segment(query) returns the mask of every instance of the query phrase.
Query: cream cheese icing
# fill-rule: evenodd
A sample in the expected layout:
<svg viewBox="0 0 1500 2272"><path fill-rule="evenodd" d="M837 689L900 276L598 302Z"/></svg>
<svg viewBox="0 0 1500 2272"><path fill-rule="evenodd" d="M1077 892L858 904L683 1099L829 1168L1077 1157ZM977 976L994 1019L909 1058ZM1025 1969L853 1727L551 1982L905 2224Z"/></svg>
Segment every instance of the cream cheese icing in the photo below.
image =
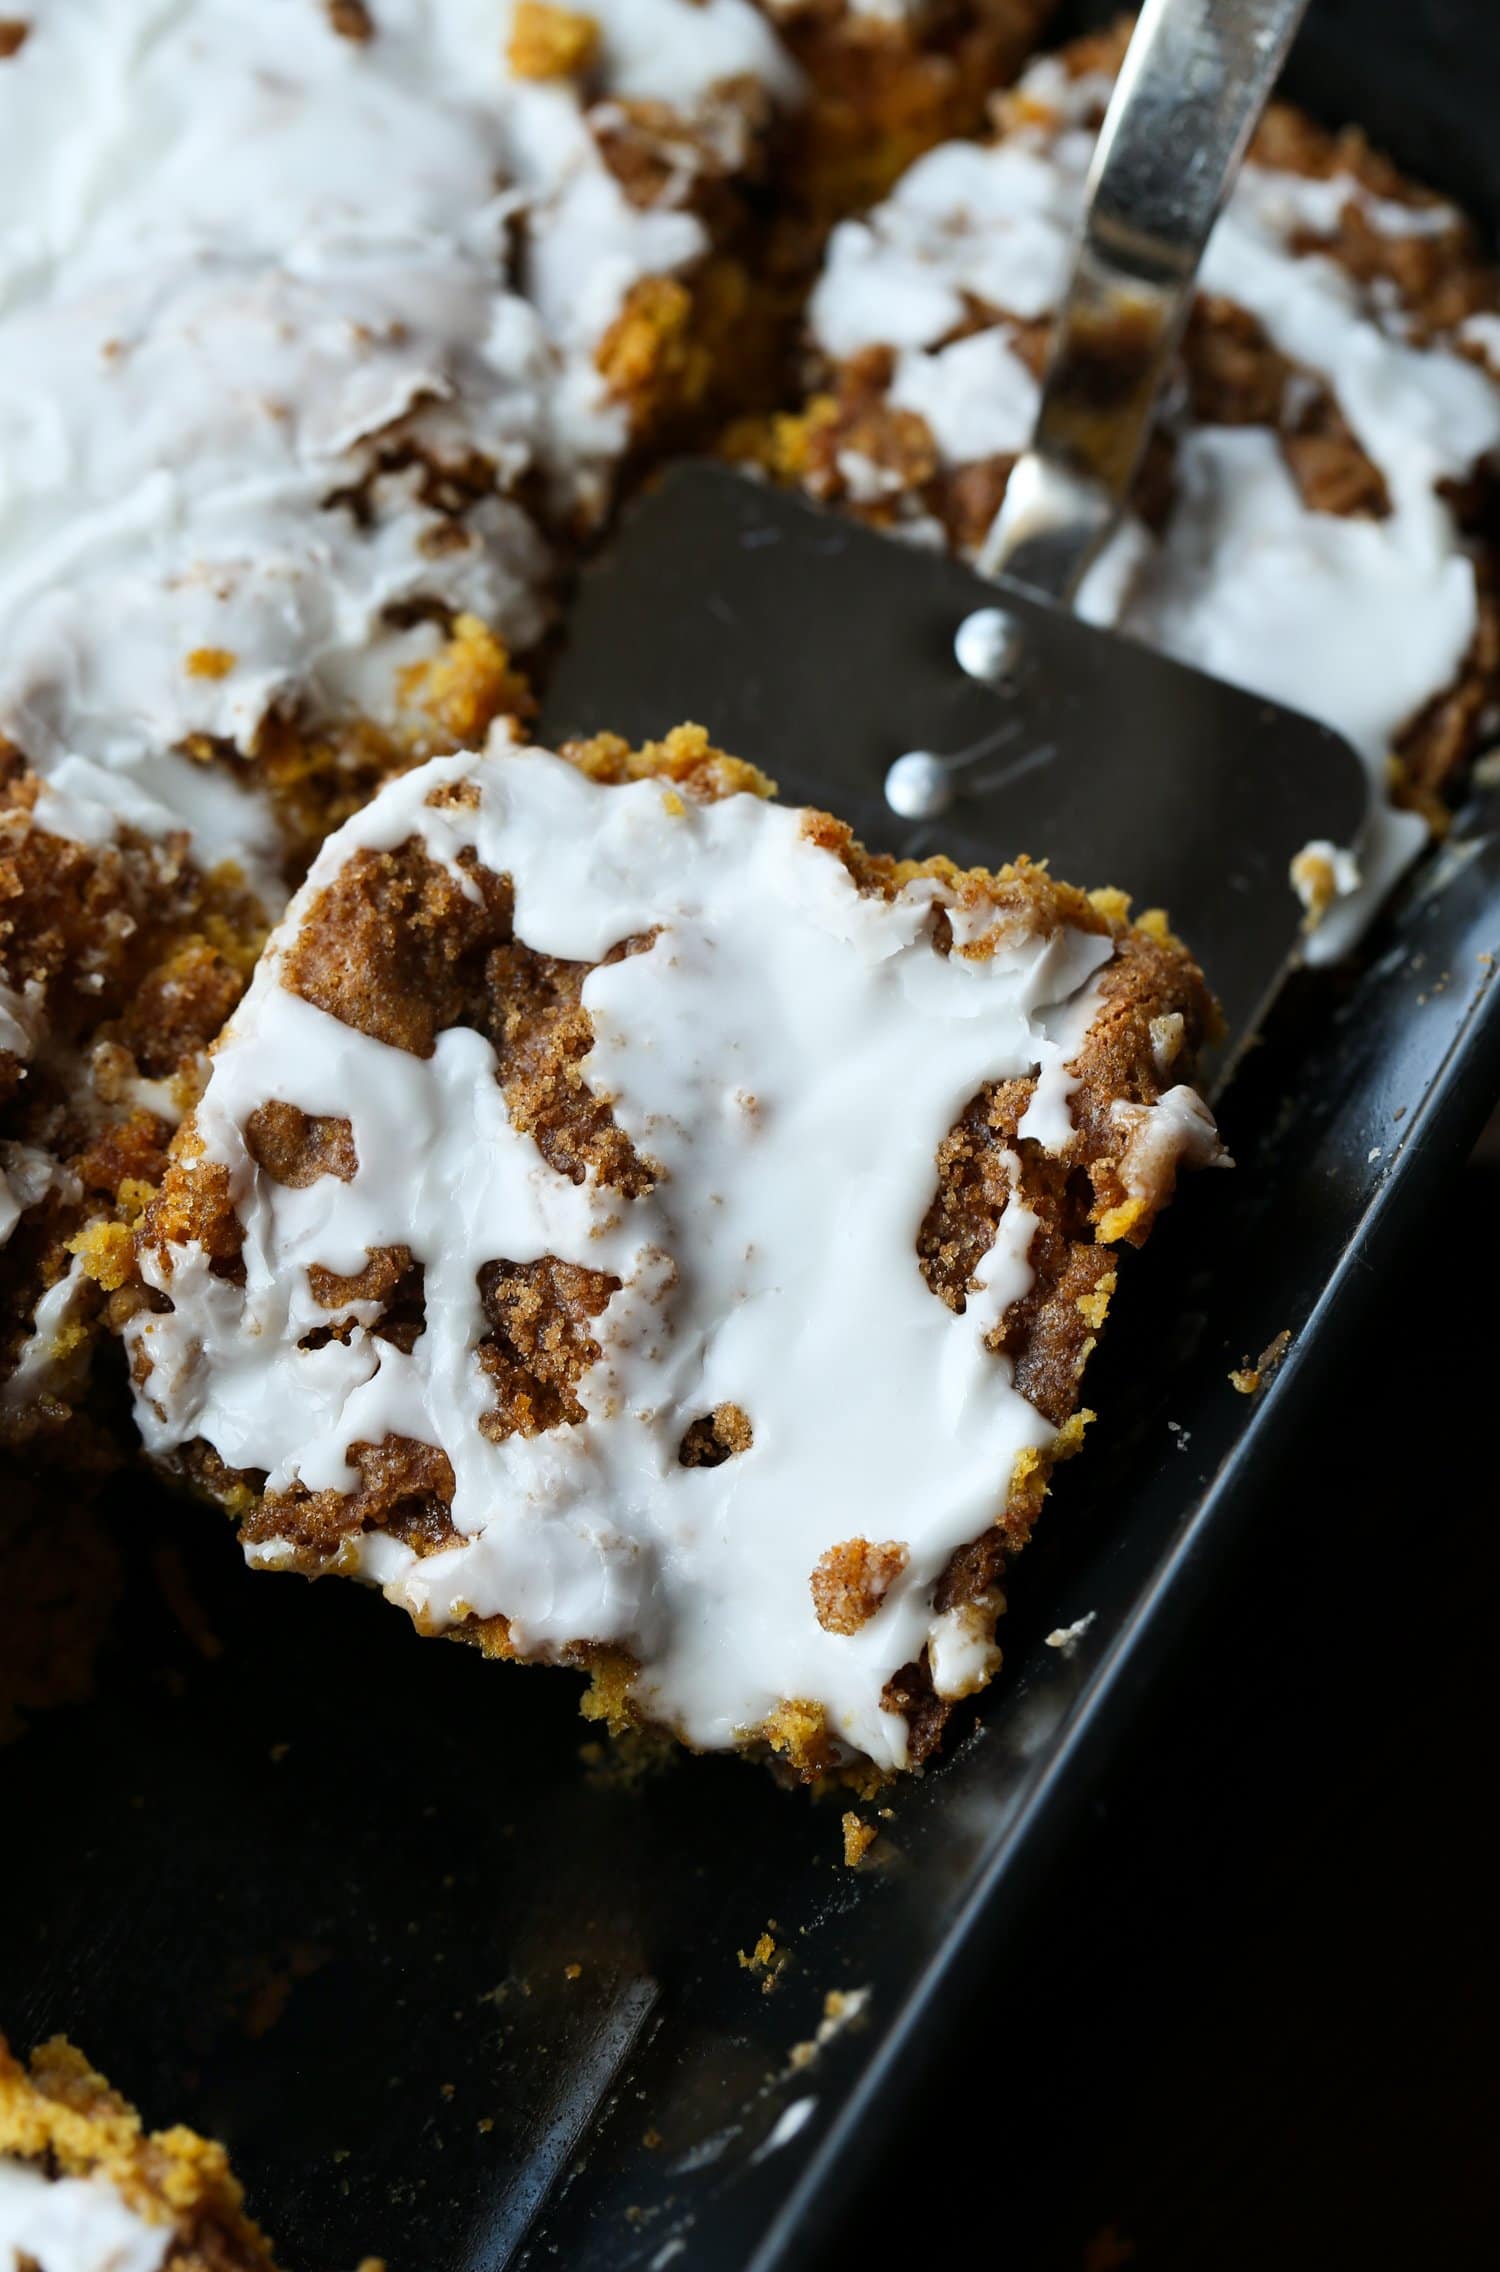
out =
<svg viewBox="0 0 1500 2272"><path fill-rule="evenodd" d="M75 1255L61 1278L44 1290L36 1301L30 1328L12 1370L0 1384L0 1412L29 1413L40 1396L66 1396L79 1387L88 1362L87 1334L78 1330L92 1284ZM59 1170L55 1185L66 1196L79 1196L77 1182L67 1170ZM27 1193L21 1205L34 1205L34 1195Z"/></svg>
<svg viewBox="0 0 1500 2272"><path fill-rule="evenodd" d="M171 2225L147 2223L103 2177L51 2177L31 2163L0 2155L0 2266L36 2265L37 2272L160 2272L173 2238Z"/></svg>
<svg viewBox="0 0 1500 2272"><path fill-rule="evenodd" d="M1383 234L1419 234L1453 224L1451 207L1410 207L1375 196L1350 174L1323 180L1247 165L1207 248L1201 284L1253 313L1283 355L1324 381L1386 485L1391 509L1384 519L1340 517L1305 505L1273 435L1262 428L1196 428L1178 414L1175 500L1160 542L1128 525L1087 577L1078 603L1085 616L1131 631L1196 665L1325 720L1348 736L1367 763L1374 792L1371 824L1354 860L1339 864L1340 900L1309 943L1315 958L1342 952L1427 834L1417 816L1392 810L1383 796L1388 755L1403 724L1456 676L1477 624L1474 568L1440 485L1461 479L1500 442L1500 388L1477 362L1445 345L1413 347L1386 295L1364 290L1329 257L1296 248L1301 235L1330 231L1351 200ZM1046 58L1022 78L1017 120L993 147L951 143L917 161L882 207L835 230L809 313L816 344L837 361L878 343L896 351L889 400L924 416L942 460L951 466L1026 448L1037 408L1037 384L1016 351L1014 323L1050 315L1065 291L1097 116L1110 82L1093 74L1074 79ZM952 338L976 303L1001 315L993 327ZM1469 344L1485 345L1484 319L1470 319Z"/></svg>
<svg viewBox="0 0 1500 2272"><path fill-rule="evenodd" d="M77 1180L44 1150L18 1142L0 1140L0 1247L5 1244L24 1212L39 1202L50 1190L60 1187L75 1196L78 1190Z"/></svg>
<svg viewBox="0 0 1500 2272"><path fill-rule="evenodd" d="M433 1628L501 1614L522 1654L546 1659L583 1640L618 1645L638 1660L637 1701L697 1746L742 1742L788 1699L821 1706L838 1740L890 1769L905 1762L907 1727L881 1691L929 1643L942 1693L980 1686L995 1660L985 1617L936 1616L933 1591L952 1553L995 1519L1017 1460L1055 1440L984 1335L1030 1287L1034 1217L1014 1195L957 1316L922 1281L916 1247L941 1139L987 1080L1038 1074L1026 1134L1056 1152L1073 1142L1070 1065L1091 1026L1112 939L1064 926L1044 935L956 905L940 881L914 880L890 899L859 891L842 862L803 830L801 814L743 794L698 807L655 780L604 788L546 752L497 747L486 757L442 758L391 784L324 847L218 1047L195 1125L206 1163L225 1169L244 1235L244 1284L216 1275L196 1244L145 1252L145 1274L173 1306L131 1325L142 1437L156 1455L203 1437L231 1467L264 1469L269 1492L353 1488L348 1447L400 1435L440 1447L453 1467L456 1541L423 1555L379 1531L350 1541L344 1561ZM582 988L595 1039L581 1071L658 1177L640 1199L559 1174L510 1119L490 1040L467 1027L443 1031L425 1060L353 1030L282 983L288 952L314 899L357 852L415 840L475 892L460 855L514 879L516 937L537 951L595 965ZM476 1280L485 1263L550 1254L621 1281L594 1327L601 1355L577 1387L586 1422L492 1442L479 1425L494 1392L475 1354L487 1327ZM404 1245L425 1270L425 1327L407 1353L374 1336L375 1307L353 1304L349 1339L327 1338L308 1270L359 1271L372 1248ZM271 1099L350 1122L357 1171L294 1189L268 1178L247 1149L246 1122ZM874 1613L850 1633L820 1624L810 1582L821 1557L853 1537L900 1546L905 1557ZM751 1444L716 1467L683 1467L677 1450L690 1423L728 1402L747 1415ZM650 935L650 947L601 965L611 946ZM953 951L933 945L937 909L948 914ZM274 1565L295 1551L272 1540L256 1557ZM465 781L476 802L431 797Z"/></svg>
<svg viewBox="0 0 1500 2272"><path fill-rule="evenodd" d="M17 194L0 218L0 726L50 784L44 825L96 841L123 818L156 834L185 824L205 862L236 857L273 907L279 898L270 820L229 774L178 754L190 735L246 756L269 706L283 699L389 718L398 669L437 643L422 610L473 611L513 645L534 642L546 618L553 559L530 499L548 496L546 518L598 511L628 432L594 358L635 282L692 266L710 244L685 176L664 202L635 205L607 166L594 132L593 94L676 104L696 132L731 134L739 79L794 100L797 78L767 20L746 0L593 0L600 41L588 84L521 80L506 62L508 10L485 0L378 0L369 39L341 37L321 0L50 0L0 69L0 140ZM412 449L440 467L480 453L495 467L494 492L454 519L428 503Z"/></svg>
<svg viewBox="0 0 1500 2272"><path fill-rule="evenodd" d="M40 988L34 980L27 989L21 990L0 983L0 1050L24 1062L30 1057L37 1041L40 1018Z"/></svg>

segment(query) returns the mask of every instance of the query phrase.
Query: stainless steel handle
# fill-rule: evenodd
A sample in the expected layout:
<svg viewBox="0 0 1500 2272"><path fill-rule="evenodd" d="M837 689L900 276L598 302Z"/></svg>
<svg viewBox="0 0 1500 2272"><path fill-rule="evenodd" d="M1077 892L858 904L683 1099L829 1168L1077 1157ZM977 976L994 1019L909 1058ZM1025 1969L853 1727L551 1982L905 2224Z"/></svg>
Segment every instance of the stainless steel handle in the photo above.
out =
<svg viewBox="0 0 1500 2272"><path fill-rule="evenodd" d="M1084 214L1071 282L1057 320L1033 442L1013 469L1002 506L979 553L980 572L1010 578L1052 599L1070 603L1085 570L1119 519L1142 454L1163 375L1182 332L1203 250L1308 0L1146 0L1105 117L1086 184Z"/></svg>

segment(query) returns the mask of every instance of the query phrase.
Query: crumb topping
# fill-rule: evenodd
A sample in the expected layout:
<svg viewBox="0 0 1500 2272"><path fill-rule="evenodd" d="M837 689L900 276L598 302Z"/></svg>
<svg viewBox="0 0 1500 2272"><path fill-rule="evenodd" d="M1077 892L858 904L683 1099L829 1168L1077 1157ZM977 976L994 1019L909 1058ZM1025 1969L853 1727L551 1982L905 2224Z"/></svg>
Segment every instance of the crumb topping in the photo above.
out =
<svg viewBox="0 0 1500 2272"><path fill-rule="evenodd" d="M818 1623L827 1633L854 1635L879 1610L889 1589L904 1572L911 1557L905 1544L892 1540L876 1546L861 1537L837 1543L823 1554L812 1573L811 1590Z"/></svg>
<svg viewBox="0 0 1500 2272"><path fill-rule="evenodd" d="M544 80L571 77L589 71L598 56L601 30L595 17L552 4L547 0L518 0L512 14L508 56L511 67L519 78Z"/></svg>

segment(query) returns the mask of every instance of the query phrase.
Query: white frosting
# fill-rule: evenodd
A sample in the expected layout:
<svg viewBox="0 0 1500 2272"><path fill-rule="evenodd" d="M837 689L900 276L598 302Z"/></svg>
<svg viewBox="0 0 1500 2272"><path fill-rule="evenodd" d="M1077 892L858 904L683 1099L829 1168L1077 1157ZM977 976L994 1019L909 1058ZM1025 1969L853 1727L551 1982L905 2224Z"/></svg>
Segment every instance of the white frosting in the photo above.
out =
<svg viewBox="0 0 1500 2272"><path fill-rule="evenodd" d="M37 1302L30 1331L11 1374L0 1385L0 1407L26 1413L43 1394L65 1394L74 1386L87 1356L86 1340L71 1333L92 1283L83 1269L80 1258L74 1256L65 1275L45 1291ZM73 1180L60 1170L56 1181L66 1191Z"/></svg>
<svg viewBox="0 0 1500 2272"><path fill-rule="evenodd" d="M816 2109L817 2097L811 2095L793 2102L785 2108L767 2135L751 2156L752 2163L762 2160L788 2143L800 2133Z"/></svg>
<svg viewBox="0 0 1500 2272"><path fill-rule="evenodd" d="M24 2262L34 2262L41 2272L159 2272L174 2238L171 2225L149 2223L132 2210L117 2191L102 2177L50 2177L31 2163L0 2156L0 2265L6 2272Z"/></svg>
<svg viewBox="0 0 1500 2272"><path fill-rule="evenodd" d="M1335 846L1329 839L1309 841L1292 864L1291 881L1311 915L1316 917L1328 891L1345 898L1357 888L1361 879L1358 861L1347 848Z"/></svg>
<svg viewBox="0 0 1500 2272"><path fill-rule="evenodd" d="M1096 1622L1098 1613L1092 1609L1067 1626L1052 1629L1044 1638L1044 1645L1058 1651L1065 1657L1073 1657L1079 1644Z"/></svg>
<svg viewBox="0 0 1500 2272"><path fill-rule="evenodd" d="M1465 344L1478 349L1496 372L1500 374L1500 313L1480 312L1465 318L1459 328L1459 337Z"/></svg>
<svg viewBox="0 0 1500 2272"><path fill-rule="evenodd" d="M35 1147L12 1141L0 1141L0 1247L4 1246L24 1213L57 1186L77 1192L77 1181L47 1153Z"/></svg>
<svg viewBox="0 0 1500 2272"><path fill-rule="evenodd" d="M1133 1198L1150 1202L1159 1196L1180 1164L1203 1167L1232 1164L1221 1144L1214 1118L1198 1092L1184 1084L1177 1084L1150 1106L1118 1099L1112 1107L1112 1118L1126 1133L1127 1143L1118 1168L1126 1192Z"/></svg>
<svg viewBox="0 0 1500 2272"><path fill-rule="evenodd" d="M325 847L218 1049L197 1122L209 1159L225 1164L244 1231L244 1287L214 1275L194 1245L146 1267L175 1307L131 1328L149 1368L138 1417L154 1453L203 1435L230 1465L265 1468L271 1490L353 1487L346 1447L400 1433L443 1448L454 1467L456 1544L423 1557L381 1533L354 1542L349 1561L429 1624L503 1613L522 1652L545 1658L582 1639L622 1644L641 1661L640 1701L699 1746L729 1745L789 1698L822 1704L838 1737L890 1768L905 1760L905 1722L880 1704L884 1683L931 1640L951 1694L985 1677L988 1637L933 1616L933 1589L951 1554L997 1515L1017 1457L1054 1439L983 1336L1030 1285L1033 1217L1014 1197L956 1316L923 1283L915 1249L942 1137L985 1081L1041 1070L1029 1133L1061 1148L1072 1140L1067 1067L1091 1023L1110 939L1066 928L1047 939L998 933L995 915L950 907L955 950L939 955L930 928L945 888L924 880L890 900L859 894L843 865L801 832L801 815L745 795L698 808L653 781L603 789L544 752L495 751L436 762L391 785ZM592 971L582 991L596 1039L583 1071L660 1179L637 1201L558 1175L510 1121L487 1038L448 1029L426 1061L357 1033L282 986L286 949L309 902L360 846L394 847L415 835L450 866L465 846L516 883L515 934L536 950L594 964L620 939L655 933L652 947ZM474 1353L487 1328L475 1280L485 1262L550 1254L622 1280L594 1329L603 1353L579 1387L587 1423L493 1444L479 1430L494 1392ZM309 1266L354 1273L372 1247L403 1244L425 1265L426 1327L408 1355L372 1335L368 1306L348 1341L298 1346L329 1315L311 1299ZM296 1191L268 1180L245 1149L246 1119L270 1098L351 1121L358 1173ZM851 1636L825 1631L814 1614L811 1572L828 1549L852 1538L905 1545L909 1559L876 1613ZM676 1454L688 1424L729 1401L749 1415L753 1444L716 1468L683 1468ZM431 790L470 774L482 793L478 807L430 806Z"/></svg>
<svg viewBox="0 0 1500 2272"><path fill-rule="evenodd" d="M1039 407L1039 387L1001 329L993 328L963 337L938 354L907 348L899 357L890 391L892 404L922 414L944 459L955 464L994 455L1019 454L1028 445Z"/></svg>
<svg viewBox="0 0 1500 2272"><path fill-rule="evenodd" d="M793 101L800 91L800 76L764 15L746 0L688 0L694 20L687 20L683 0L591 0L587 11L600 24L604 82L619 97L666 101L686 111L703 101L717 86L747 72L783 101ZM490 13L482 0L469 0L469 13L487 25Z"/></svg>
<svg viewBox="0 0 1500 2272"><path fill-rule="evenodd" d="M864 220L842 222L832 233L825 268L809 302L813 334L826 353L841 359L875 344L930 349L965 319L967 295L1022 320L1045 316L1056 306L1066 280L1093 137L1075 129L1049 143L1041 134L1012 137L989 148L966 142L949 143L920 158L902 178L889 199Z"/></svg>
<svg viewBox="0 0 1500 2272"><path fill-rule="evenodd" d="M513 493L530 474L566 514L598 507L627 428L594 363L601 338L640 277L690 266L708 248L705 227L690 211L634 208L603 162L579 88L514 80L506 60L507 12L490 0L378 0L369 42L340 37L317 0L49 0L0 72L0 142L15 191L0 217L0 723L54 787L42 821L96 842L123 818L156 832L185 823L205 860L236 855L274 903L274 846L268 816L223 773L173 754L187 734L214 735L246 754L269 705L286 695L390 718L398 668L434 646L433 628L393 629L389 611L415 599L479 613L514 645L534 642L546 621L550 548ZM796 77L766 19L744 0L591 0L603 39L591 86L677 104L720 137L730 130L717 82L744 73L791 98ZM480 451L496 466L498 494L466 512L455 547L409 468L374 479L364 522L327 499L375 474L379 438L395 424L440 462ZM219 676L187 668L196 649L227 659Z"/></svg>
<svg viewBox="0 0 1500 2272"><path fill-rule="evenodd" d="M954 1701L982 1689L1001 1665L1002 1653L994 1638L995 1603L978 1601L960 1604L936 1616L929 1631L929 1667L935 1694Z"/></svg>
<svg viewBox="0 0 1500 2272"><path fill-rule="evenodd" d="M23 989L17 989L0 982L0 1050L25 1062L31 1057L39 1038L42 1020L42 987L34 979Z"/></svg>
<svg viewBox="0 0 1500 2272"><path fill-rule="evenodd" d="M1277 349L1324 381L1389 490L1391 514L1379 521L1314 512L1304 505L1273 435L1259 428L1193 428L1179 415L1176 498L1162 542L1126 527L1090 573L1078 604L1089 619L1119 625L1218 675L1325 720L1348 736L1368 764L1378 803L1354 887L1312 941L1314 955L1340 952L1426 835L1421 821L1384 804L1386 756L1404 723L1455 676L1476 625L1475 572L1437 484L1463 475L1500 441L1500 390L1481 367L1447 347L1412 348L1386 294L1362 291L1329 257L1293 253L1297 234L1330 232L1351 200L1386 234L1428 234L1454 224L1449 206L1413 208L1375 197L1350 175L1319 182L1254 166L1245 169L1205 256L1202 284L1254 313ZM1025 448L1036 408L1037 387L1014 349L1010 323L949 341L974 299L1014 320L1050 314L1065 291L1093 136L1085 121L1109 93L1106 81L1069 81L1050 58L1027 73L1021 95L1056 109L1057 122L1018 123L994 148L952 143L919 160L871 217L836 229L810 311L816 341L834 359L880 342L898 351L890 400L925 416L941 456L950 466ZM1500 336L1478 317L1463 336L1483 348Z"/></svg>

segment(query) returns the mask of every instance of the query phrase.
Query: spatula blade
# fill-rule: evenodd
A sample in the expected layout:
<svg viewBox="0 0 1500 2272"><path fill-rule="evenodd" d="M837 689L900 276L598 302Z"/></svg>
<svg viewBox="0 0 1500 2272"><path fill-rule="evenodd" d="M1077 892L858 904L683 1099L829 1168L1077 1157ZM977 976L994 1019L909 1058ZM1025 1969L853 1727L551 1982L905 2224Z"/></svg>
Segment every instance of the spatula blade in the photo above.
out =
<svg viewBox="0 0 1500 2272"><path fill-rule="evenodd" d="M1026 851L1074 883L1119 885L1141 906L1163 906L1198 955L1224 1007L1232 1050L1249 1035L1299 945L1302 910L1288 882L1288 863L1308 840L1355 841L1368 807L1367 777L1353 749L1329 729L1078 620L1016 588L985 582L943 553L904 545L714 464L682 463L626 513L610 545L584 574L544 710L541 737L551 743L610 729L639 742L693 719L722 746L768 771L787 799L829 806L873 847L915 857L940 848L965 864L994 864ZM978 752L957 771L957 796L938 821L901 820L883 795L888 766L907 751ZM954 632L972 611L999 603L1021 631L1016 669L1000 689L967 677L954 660Z"/></svg>

